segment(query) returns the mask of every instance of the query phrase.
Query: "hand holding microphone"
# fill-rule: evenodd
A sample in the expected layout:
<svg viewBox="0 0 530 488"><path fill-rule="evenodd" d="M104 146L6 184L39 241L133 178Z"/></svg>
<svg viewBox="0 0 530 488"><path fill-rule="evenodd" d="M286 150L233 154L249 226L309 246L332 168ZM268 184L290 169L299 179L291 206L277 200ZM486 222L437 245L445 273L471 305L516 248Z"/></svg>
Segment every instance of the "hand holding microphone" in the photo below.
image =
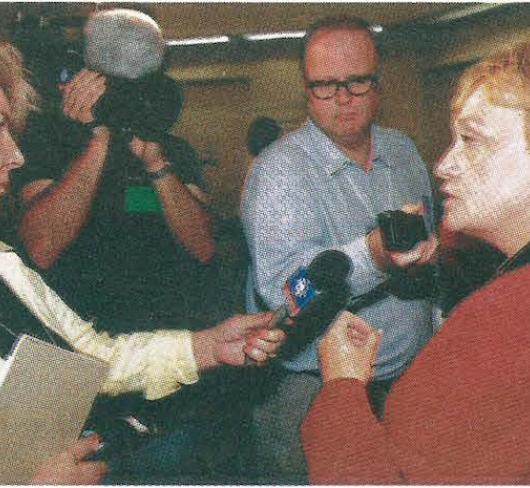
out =
<svg viewBox="0 0 530 488"><path fill-rule="evenodd" d="M226 320L217 326L193 333L193 350L199 371L206 371L217 367L221 365L240 366L247 364L246 359L250 358L257 363L262 363L274 355L285 339L285 333L274 326L273 313L270 312L252 315L237 315Z"/></svg>
<svg viewBox="0 0 530 488"><path fill-rule="evenodd" d="M307 267L300 267L288 278L284 286L285 303L275 311L270 328L281 330L287 335L287 339L281 350L282 357L288 357L294 355L322 334L338 312L346 305L349 294L349 286L346 281L351 269L351 259L339 250L326 250L317 255Z"/></svg>

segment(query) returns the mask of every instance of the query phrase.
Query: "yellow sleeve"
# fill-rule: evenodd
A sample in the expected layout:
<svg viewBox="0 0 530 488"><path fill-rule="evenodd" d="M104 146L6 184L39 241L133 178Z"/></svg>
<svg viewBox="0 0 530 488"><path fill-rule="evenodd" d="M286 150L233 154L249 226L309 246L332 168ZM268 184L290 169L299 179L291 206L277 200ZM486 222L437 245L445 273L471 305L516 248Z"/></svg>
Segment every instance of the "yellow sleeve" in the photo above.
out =
<svg viewBox="0 0 530 488"><path fill-rule="evenodd" d="M110 370L101 392L112 395L130 392L141 391L147 399L154 400L174 393L184 384L191 384L199 380L197 366L193 353L191 332L184 330L164 330L118 335L112 338L108 333L95 331L93 324L82 319L62 301L60 297L43 281L39 274L26 266L14 252L0 252L0 276L13 292L45 326L60 336L76 350L104 361L109 365Z"/></svg>

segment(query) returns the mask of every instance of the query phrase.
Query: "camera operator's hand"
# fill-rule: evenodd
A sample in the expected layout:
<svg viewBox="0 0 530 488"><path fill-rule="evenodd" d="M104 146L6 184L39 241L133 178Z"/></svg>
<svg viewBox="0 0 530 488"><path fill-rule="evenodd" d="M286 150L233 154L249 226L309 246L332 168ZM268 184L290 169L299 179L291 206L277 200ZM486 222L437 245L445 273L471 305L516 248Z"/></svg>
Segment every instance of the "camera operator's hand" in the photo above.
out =
<svg viewBox="0 0 530 488"><path fill-rule="evenodd" d="M134 136L130 144L130 148L133 154L138 158L143 161L147 172L153 173L158 171L169 164L165 158L164 152L160 144L156 142L146 142Z"/></svg>
<svg viewBox="0 0 530 488"><path fill-rule="evenodd" d="M94 108L99 100L105 92L106 88L106 77L94 71L83 69L68 83L59 87L63 94L63 114L74 121L84 124L95 122Z"/></svg>
<svg viewBox="0 0 530 488"><path fill-rule="evenodd" d="M269 328L274 324L272 312L253 315L237 315L212 328L194 333L193 338L193 345L195 357L200 371L208 370L223 364L234 366L244 366L246 356L259 363L262 363L275 356L279 348L285 340L286 336L282 330Z"/></svg>
<svg viewBox="0 0 530 488"><path fill-rule="evenodd" d="M433 234L425 241L421 241L412 249L406 252L386 251L382 237L381 231L378 227L367 235L367 242L374 261L379 269L385 271L392 267L407 268L411 266L423 266L434 263L437 257L438 243L437 237ZM421 204L416 205L406 204L401 210L408 213L421 215L424 210Z"/></svg>
<svg viewBox="0 0 530 488"><path fill-rule="evenodd" d="M74 446L66 450L57 456L47 461L38 471L31 480L31 484L54 485L91 485L100 484L108 471L107 464L103 462L85 461L84 459L98 451L101 442L98 436L97 435L84 439L78 440Z"/></svg>
<svg viewBox="0 0 530 488"><path fill-rule="evenodd" d="M382 336L381 332L375 330L361 318L345 311L339 314L328 330L320 346L320 361L323 380L325 382L341 378L350 378L357 379L366 384L375 374L375 362Z"/></svg>

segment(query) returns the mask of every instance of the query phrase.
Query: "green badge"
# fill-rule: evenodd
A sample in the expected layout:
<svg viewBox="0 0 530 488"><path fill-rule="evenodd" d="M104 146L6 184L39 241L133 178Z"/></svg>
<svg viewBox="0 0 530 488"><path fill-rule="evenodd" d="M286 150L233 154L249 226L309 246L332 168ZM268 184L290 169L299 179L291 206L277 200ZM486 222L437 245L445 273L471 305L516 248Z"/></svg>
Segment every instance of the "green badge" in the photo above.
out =
<svg viewBox="0 0 530 488"><path fill-rule="evenodd" d="M153 188L145 186L131 186L126 189L125 208L127 213L162 213L163 209L158 194Z"/></svg>

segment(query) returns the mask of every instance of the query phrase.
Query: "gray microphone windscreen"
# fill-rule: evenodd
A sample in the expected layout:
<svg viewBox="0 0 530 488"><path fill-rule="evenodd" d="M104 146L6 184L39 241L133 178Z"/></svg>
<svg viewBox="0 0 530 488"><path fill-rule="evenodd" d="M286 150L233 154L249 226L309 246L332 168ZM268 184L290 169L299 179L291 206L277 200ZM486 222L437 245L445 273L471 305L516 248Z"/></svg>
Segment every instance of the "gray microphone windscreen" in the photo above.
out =
<svg viewBox="0 0 530 488"><path fill-rule="evenodd" d="M161 68L163 60L165 44L160 28L152 18L147 15L137 11L128 9L111 9L97 12L90 17L85 27L85 44L84 59L86 66L90 69L109 76L133 80L154 72Z"/></svg>

